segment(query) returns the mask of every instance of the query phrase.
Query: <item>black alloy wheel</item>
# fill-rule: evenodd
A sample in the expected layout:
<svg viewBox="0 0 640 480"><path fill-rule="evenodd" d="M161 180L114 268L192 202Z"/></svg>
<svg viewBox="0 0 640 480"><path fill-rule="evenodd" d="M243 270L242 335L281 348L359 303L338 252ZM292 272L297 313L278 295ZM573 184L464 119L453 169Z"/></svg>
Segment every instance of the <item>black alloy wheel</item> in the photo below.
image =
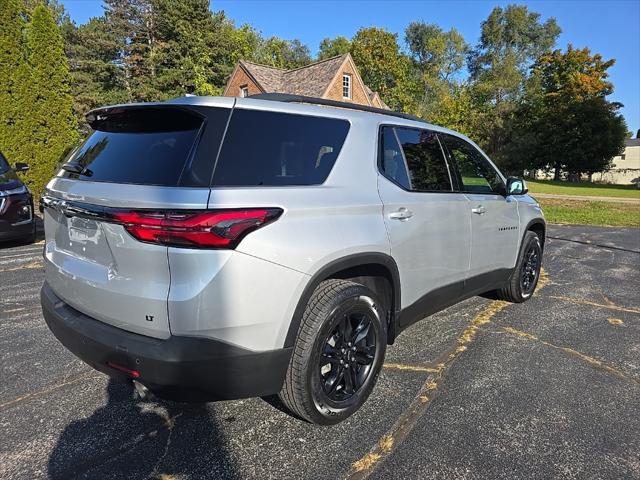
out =
<svg viewBox="0 0 640 480"><path fill-rule="evenodd" d="M520 278L522 294L526 295L531 294L533 291L537 282L537 278L540 270L540 264L539 245L536 243L532 243L525 252L524 261L522 265L522 270Z"/></svg>
<svg viewBox="0 0 640 480"><path fill-rule="evenodd" d="M371 312L363 311L357 307L343 315L325 340L319 363L320 375L323 391L332 401L339 402L351 398L363 385L372 371L378 340L377 329L373 327Z"/></svg>
<svg viewBox="0 0 640 480"><path fill-rule="evenodd" d="M520 303L530 299L536 288L540 276L543 252L542 245L539 235L532 231L527 231L524 236L516 264L509 279L503 287L497 290L497 295L500 299L516 303Z"/></svg>
<svg viewBox="0 0 640 480"><path fill-rule="evenodd" d="M387 342L387 325L388 311L375 292L363 285L349 280L328 279L318 284L306 306L282 390L279 396L284 405L295 415L312 423L330 425L338 423L356 412L369 396L375 384L384 360Z"/></svg>

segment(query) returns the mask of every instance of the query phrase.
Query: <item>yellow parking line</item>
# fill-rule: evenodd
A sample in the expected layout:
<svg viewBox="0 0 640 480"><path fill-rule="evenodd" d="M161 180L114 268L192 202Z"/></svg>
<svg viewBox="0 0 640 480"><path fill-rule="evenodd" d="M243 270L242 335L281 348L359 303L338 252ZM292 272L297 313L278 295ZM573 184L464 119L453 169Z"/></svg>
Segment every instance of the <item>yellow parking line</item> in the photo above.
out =
<svg viewBox="0 0 640 480"><path fill-rule="evenodd" d="M81 374L73 379L49 386L37 391L29 393L19 397L7 402L0 404L0 409L2 409L32 398L47 394L59 389L68 385L74 384L87 379L92 376L98 377L95 372L88 372Z"/></svg>
<svg viewBox="0 0 640 480"><path fill-rule="evenodd" d="M436 368L401 364L383 364L388 368L396 368L401 370L420 371L427 371L431 373L427 378L420 390L409 406L400 416L391 428L366 455L354 462L345 479L350 480L359 480L367 478L377 464L391 452L393 448L407 436L430 403L433 393L438 387L444 373L475 338L481 326L491 321L491 318L510 304L502 301L491 301L473 320L457 339L454 345L441 356L441 361L436 364Z"/></svg>
<svg viewBox="0 0 640 480"><path fill-rule="evenodd" d="M30 269L41 268L43 267L42 262L41 260L37 260L30 263L13 267L11 268L4 269L0 269L0 272L8 272L26 269Z"/></svg>
<svg viewBox="0 0 640 480"><path fill-rule="evenodd" d="M494 316L512 303L496 300L491 302L481 311L474 318L458 338L451 348L444 352L435 363L436 367L427 378L416 396L394 424L366 455L354 462L345 480L359 480L366 479L380 462L408 435L429 405L447 369L453 364L475 339L482 326L490 323ZM549 284L550 280L546 272L542 270L539 278L537 291ZM398 368L402 370L413 370L414 365L394 364L384 364L388 368Z"/></svg>
<svg viewBox="0 0 640 480"><path fill-rule="evenodd" d="M395 363L384 363L383 366L384 368L401 370L419 372L424 372L435 373L439 371L439 368L436 368L419 365L415 365Z"/></svg>

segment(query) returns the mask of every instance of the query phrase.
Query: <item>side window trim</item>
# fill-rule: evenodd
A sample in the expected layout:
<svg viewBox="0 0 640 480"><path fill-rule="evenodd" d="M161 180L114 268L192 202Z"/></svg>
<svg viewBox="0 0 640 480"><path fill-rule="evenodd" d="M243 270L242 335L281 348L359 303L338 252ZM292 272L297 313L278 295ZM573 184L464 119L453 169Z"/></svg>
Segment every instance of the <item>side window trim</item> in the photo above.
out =
<svg viewBox="0 0 640 480"><path fill-rule="evenodd" d="M443 143L440 138L440 134L437 132L433 132L436 134L436 138L440 147L441 152L446 165L450 183L453 192L459 189L457 182L457 178L455 184L453 181L453 177L451 173L451 168L449 164L449 159L447 154L444 148Z"/></svg>
<svg viewBox="0 0 640 480"><path fill-rule="evenodd" d="M438 132L438 139L445 155L446 160L448 165L452 171L452 175L455 179L455 188L458 193L464 193L464 187L461 176L459 166L458 166L445 141L444 140L444 136L449 135L442 132Z"/></svg>
<svg viewBox="0 0 640 480"><path fill-rule="evenodd" d="M380 124L378 129L379 143L377 158L377 170L379 175L380 175L390 182L407 192L413 192L413 190L406 188L396 180L387 175L387 174L384 170L384 141L385 129L387 128L391 130L395 139L399 146L400 146L395 130L395 125L385 124ZM400 148L403 158L406 176L410 186L411 186L411 180L402 149Z"/></svg>
<svg viewBox="0 0 640 480"><path fill-rule="evenodd" d="M390 127L392 131L397 143L400 148L400 152L402 157L405 170L407 174L407 178L409 183L409 191L414 192L412 179L406 158L403 148L397 133L397 127Z"/></svg>
<svg viewBox="0 0 640 480"><path fill-rule="evenodd" d="M446 194L457 193L455 194L463 193L458 186L459 183L456 179L456 182L453 181L452 171L444 145L440 138L441 133L435 130L431 130L426 128L419 128L410 126L394 124L379 124L378 134L379 136L379 147L377 163L378 173L386 179L403 190L410 193L435 193ZM387 176L383 169L384 142L383 133L383 128L391 128L401 151L406 172L411 186L411 179L405 155L396 132L398 128L421 131L429 131L435 134L442 152L444 161L448 171L451 190L408 190L397 182Z"/></svg>

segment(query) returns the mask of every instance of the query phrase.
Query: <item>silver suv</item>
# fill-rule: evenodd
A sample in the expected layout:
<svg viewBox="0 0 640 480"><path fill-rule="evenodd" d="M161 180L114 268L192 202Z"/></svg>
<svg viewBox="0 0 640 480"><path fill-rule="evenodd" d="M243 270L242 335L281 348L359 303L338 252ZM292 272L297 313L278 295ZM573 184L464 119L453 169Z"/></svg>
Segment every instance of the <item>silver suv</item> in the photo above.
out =
<svg viewBox="0 0 640 480"><path fill-rule="evenodd" d="M294 414L313 423L334 424L354 413L371 393L388 347L412 323L473 295L495 290L504 299L521 303L533 294L539 275L545 232L543 214L520 179L504 177L481 150L464 136L402 114L325 100L279 95L256 98L188 97L166 102L114 106L94 110L86 116L93 132L49 183L42 201L46 234L45 257L46 281L40 294L45 320L56 337L79 358L108 375L132 379L160 397L178 400L203 401L277 394Z"/></svg>

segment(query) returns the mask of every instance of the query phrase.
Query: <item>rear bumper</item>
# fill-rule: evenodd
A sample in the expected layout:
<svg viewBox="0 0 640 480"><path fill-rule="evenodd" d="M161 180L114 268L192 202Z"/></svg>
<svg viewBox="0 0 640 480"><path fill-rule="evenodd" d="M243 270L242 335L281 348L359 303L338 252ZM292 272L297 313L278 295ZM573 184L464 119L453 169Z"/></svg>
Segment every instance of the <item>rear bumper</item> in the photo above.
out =
<svg viewBox="0 0 640 480"><path fill-rule="evenodd" d="M183 401L204 401L232 399L271 395L279 392L282 386L292 351L288 348L262 352L255 352L215 340L192 337L173 336L165 340L157 339L125 331L94 319L77 311L58 298L46 282L41 289L41 302L45 321L58 340L75 355L94 368L113 377L128 378L132 377L107 365L112 364L139 372L138 380L158 396Z"/></svg>

